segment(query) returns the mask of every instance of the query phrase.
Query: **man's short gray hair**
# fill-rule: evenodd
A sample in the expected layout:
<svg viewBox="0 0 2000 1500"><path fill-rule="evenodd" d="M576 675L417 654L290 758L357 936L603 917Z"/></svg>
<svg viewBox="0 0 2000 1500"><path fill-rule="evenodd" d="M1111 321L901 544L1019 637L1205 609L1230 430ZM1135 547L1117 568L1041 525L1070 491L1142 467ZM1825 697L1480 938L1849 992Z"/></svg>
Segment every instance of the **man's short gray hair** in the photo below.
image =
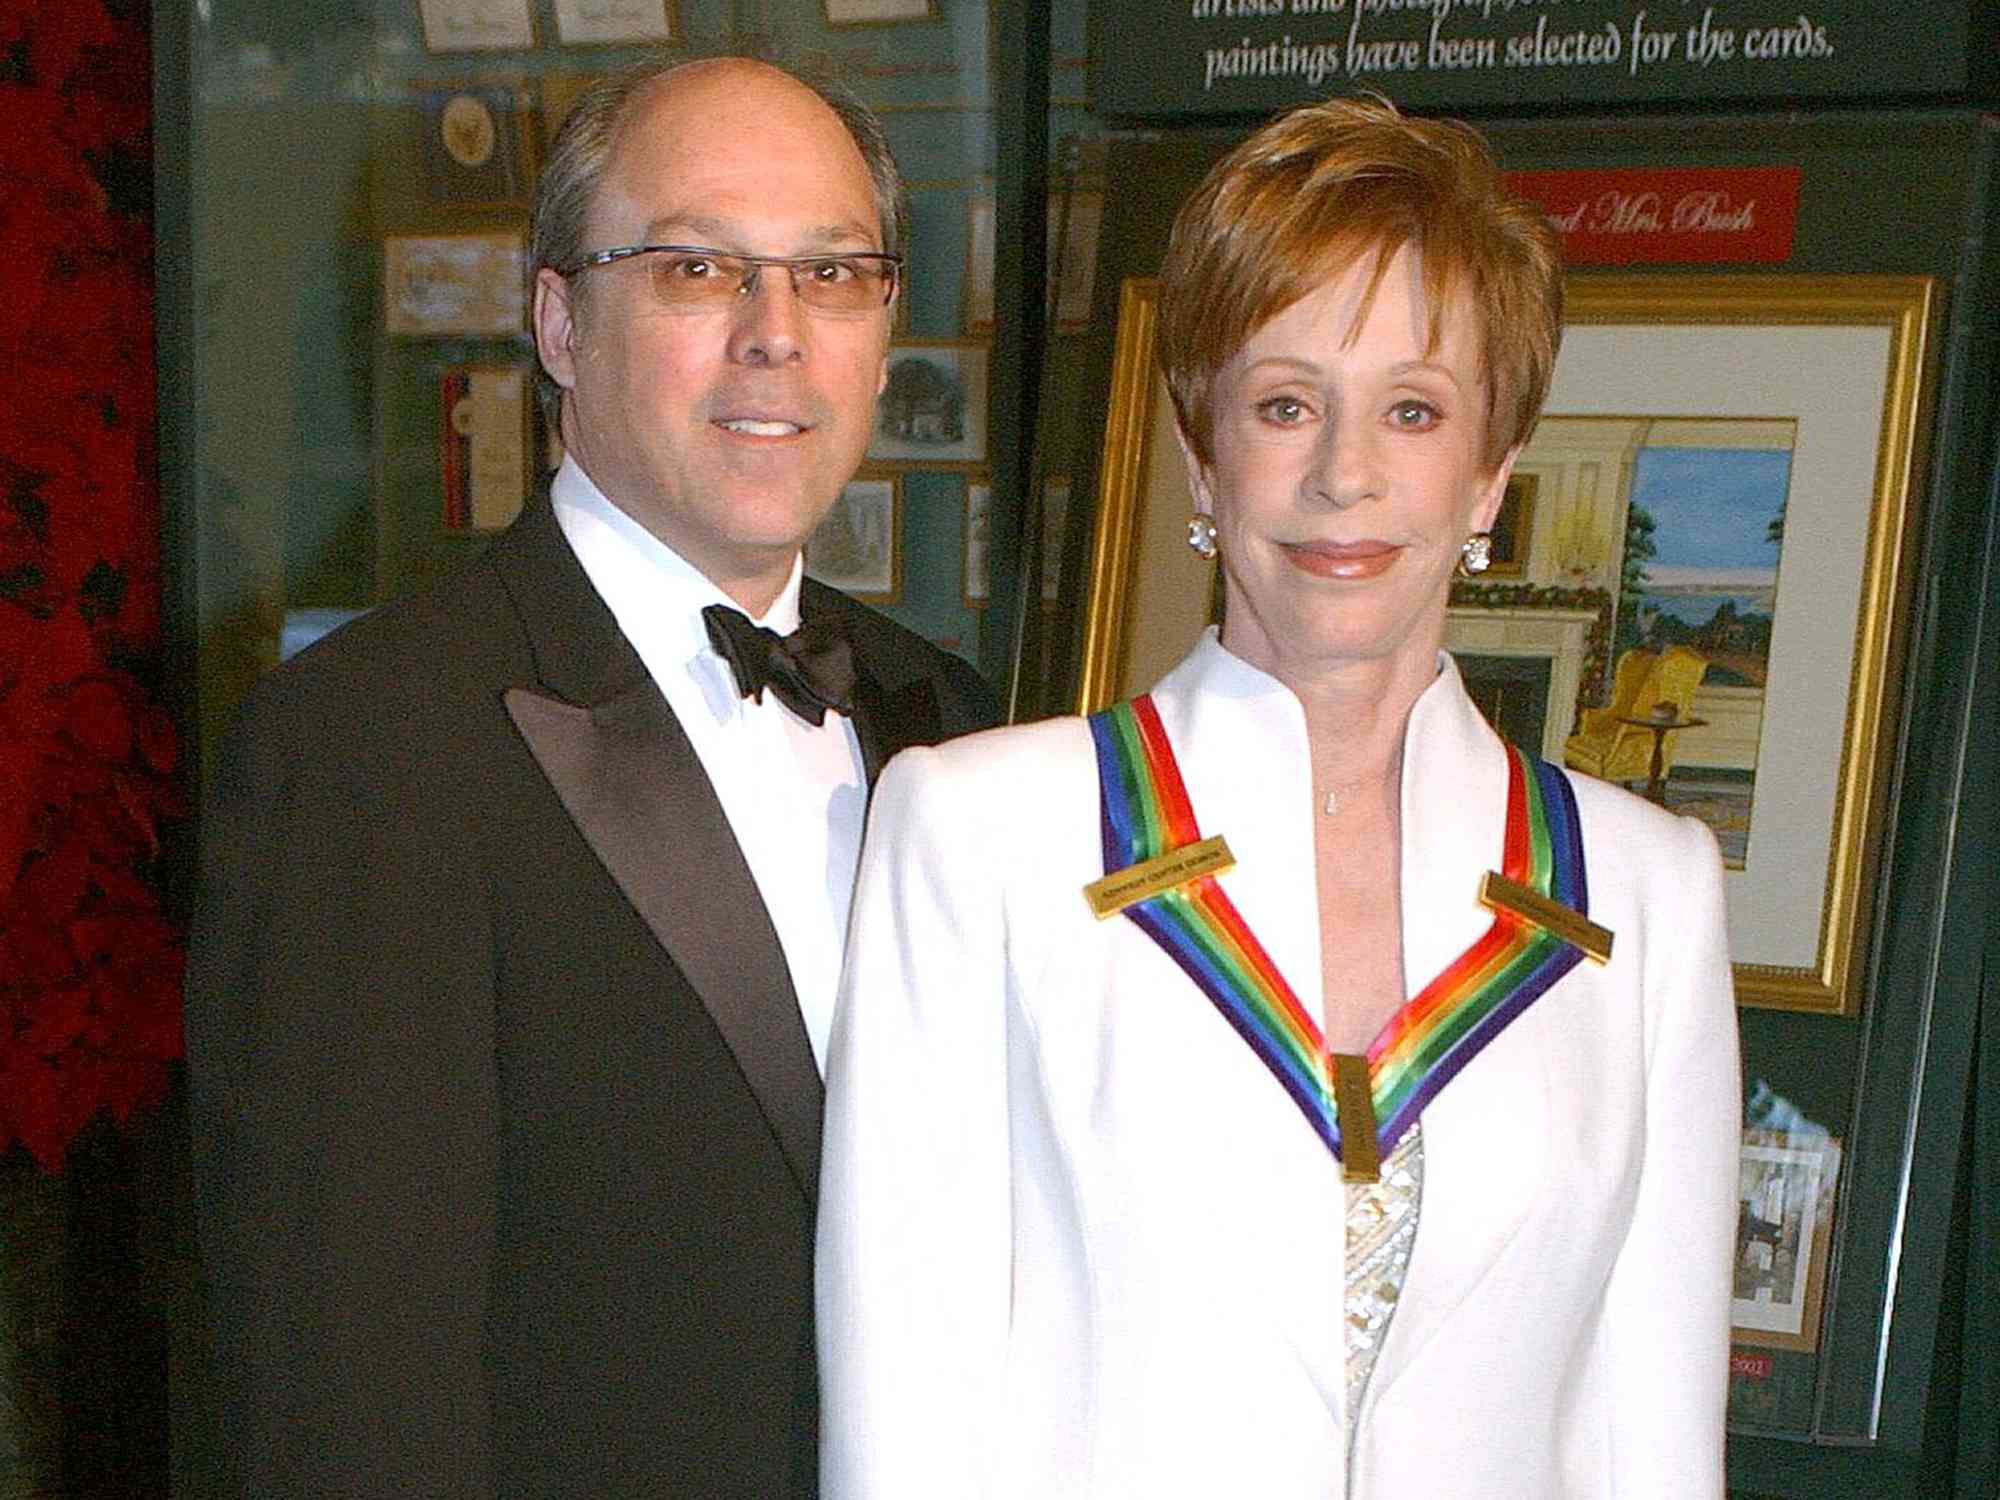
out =
<svg viewBox="0 0 2000 1500"><path fill-rule="evenodd" d="M552 145L537 186L529 244L531 285L544 267L559 272L597 248L585 242L590 213L619 128L636 96L691 62L711 59L676 58L670 61L651 60L598 80L578 96ZM880 121L869 108L840 84L767 59L757 59L810 89L835 113L859 150L868 171L876 203L882 252L899 256L907 236L908 206L901 176ZM561 389L537 364L537 393L545 418L552 426L558 418ZM573 309L583 285L579 282L572 291Z"/></svg>

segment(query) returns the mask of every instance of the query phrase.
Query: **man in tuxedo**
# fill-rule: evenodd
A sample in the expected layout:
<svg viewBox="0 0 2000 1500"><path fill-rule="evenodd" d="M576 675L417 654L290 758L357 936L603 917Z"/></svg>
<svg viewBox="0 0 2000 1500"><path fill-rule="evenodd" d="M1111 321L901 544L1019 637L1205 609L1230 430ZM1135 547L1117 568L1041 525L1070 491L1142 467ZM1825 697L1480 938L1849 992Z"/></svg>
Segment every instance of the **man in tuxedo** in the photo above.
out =
<svg viewBox="0 0 2000 1500"><path fill-rule="evenodd" d="M581 99L554 147L536 203L534 333L567 454L549 487L479 561L441 584L368 615L268 676L247 703L210 788L188 1010L197 1198L229 1446L245 1494L444 1497L811 1496L817 1487L811 1272L823 1051L869 782L889 754L992 722L993 696L967 666L801 574L801 546L861 461L882 382L903 230L900 183L878 125L857 105L760 62L717 58L614 80Z"/></svg>

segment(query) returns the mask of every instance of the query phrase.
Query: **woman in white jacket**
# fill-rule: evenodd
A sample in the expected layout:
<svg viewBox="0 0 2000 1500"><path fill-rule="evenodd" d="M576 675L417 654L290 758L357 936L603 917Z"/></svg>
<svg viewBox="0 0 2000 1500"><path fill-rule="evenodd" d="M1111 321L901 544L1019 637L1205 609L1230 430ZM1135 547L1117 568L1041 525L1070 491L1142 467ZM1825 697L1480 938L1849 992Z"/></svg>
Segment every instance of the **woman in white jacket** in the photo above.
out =
<svg viewBox="0 0 2000 1500"><path fill-rule="evenodd" d="M1723 1493L1721 1452L1739 1085L1718 856L1703 826L1509 748L1487 727L1441 648L1452 568L1479 569L1513 461L1537 416L1560 334L1561 271L1540 211L1507 195L1485 146L1463 126L1406 119L1381 100L1339 100L1284 115L1223 160L1181 212L1162 277L1161 349L1198 504L1190 543L1221 554L1227 621L1146 697L1102 715L1003 730L897 758L876 792L829 1065L818 1266L825 1495L835 1500L1180 1496L1712 1500Z"/></svg>

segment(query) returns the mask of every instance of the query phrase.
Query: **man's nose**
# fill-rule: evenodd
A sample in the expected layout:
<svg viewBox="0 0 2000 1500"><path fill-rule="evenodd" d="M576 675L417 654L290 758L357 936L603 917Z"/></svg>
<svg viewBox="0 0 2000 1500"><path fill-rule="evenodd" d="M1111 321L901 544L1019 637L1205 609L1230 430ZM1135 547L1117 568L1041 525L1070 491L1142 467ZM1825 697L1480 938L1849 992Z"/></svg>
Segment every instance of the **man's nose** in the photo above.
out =
<svg viewBox="0 0 2000 1500"><path fill-rule="evenodd" d="M730 356L743 363L776 364L804 358L809 342L809 314L795 288L789 269L775 266L754 266L732 308Z"/></svg>

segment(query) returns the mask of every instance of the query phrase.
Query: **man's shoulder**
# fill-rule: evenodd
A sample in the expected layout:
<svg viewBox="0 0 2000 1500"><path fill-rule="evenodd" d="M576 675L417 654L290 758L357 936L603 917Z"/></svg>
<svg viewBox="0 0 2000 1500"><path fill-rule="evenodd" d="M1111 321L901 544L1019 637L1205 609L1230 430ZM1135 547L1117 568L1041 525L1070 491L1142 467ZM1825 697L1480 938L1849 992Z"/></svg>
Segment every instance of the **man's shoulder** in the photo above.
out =
<svg viewBox="0 0 2000 1500"><path fill-rule="evenodd" d="M809 578L803 584L802 602L809 613L833 613L840 617L860 663L892 689L920 679L934 683L954 713L947 715L946 732L956 734L997 724L1001 709L992 688L972 665L873 608Z"/></svg>
<svg viewBox="0 0 2000 1500"><path fill-rule="evenodd" d="M528 654L507 593L492 569L480 558L401 597L370 608L263 674L245 701L244 716L345 726L348 733L365 733L369 725L406 733L426 714L493 693L497 681L521 672Z"/></svg>

